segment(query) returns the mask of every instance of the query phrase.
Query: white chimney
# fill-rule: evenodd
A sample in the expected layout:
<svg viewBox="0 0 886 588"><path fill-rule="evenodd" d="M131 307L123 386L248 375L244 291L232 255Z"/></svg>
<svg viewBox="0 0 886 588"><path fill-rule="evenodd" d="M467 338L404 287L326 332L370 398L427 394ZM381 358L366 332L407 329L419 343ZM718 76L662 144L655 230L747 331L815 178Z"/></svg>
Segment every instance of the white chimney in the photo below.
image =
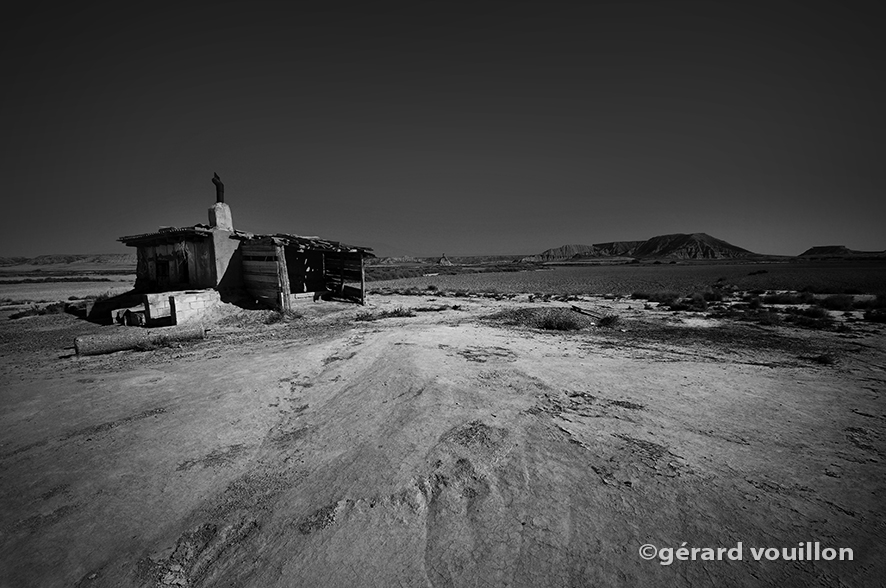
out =
<svg viewBox="0 0 886 588"><path fill-rule="evenodd" d="M209 208L209 223L212 228L229 231L233 231L232 214L229 206L225 203L221 202L217 202L213 206Z"/></svg>
<svg viewBox="0 0 886 588"><path fill-rule="evenodd" d="M209 209L209 223L212 228L229 231L233 231L232 214L229 206L224 203L224 185L216 172L212 180L216 187L217 202Z"/></svg>

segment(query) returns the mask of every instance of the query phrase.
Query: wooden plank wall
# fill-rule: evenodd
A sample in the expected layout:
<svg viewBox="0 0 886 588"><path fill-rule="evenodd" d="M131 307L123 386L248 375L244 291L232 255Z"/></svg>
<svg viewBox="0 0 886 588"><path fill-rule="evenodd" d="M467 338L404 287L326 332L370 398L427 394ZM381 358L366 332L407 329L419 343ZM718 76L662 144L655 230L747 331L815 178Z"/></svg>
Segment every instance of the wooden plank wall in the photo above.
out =
<svg viewBox="0 0 886 588"><path fill-rule="evenodd" d="M343 296L354 298L363 303L365 299L364 288L363 258L360 252L326 252L325 257L325 276L328 290ZM345 284L350 283L360 283L361 287L357 289L350 287L346 289Z"/></svg>
<svg viewBox="0 0 886 588"><path fill-rule="evenodd" d="M277 308L285 308L289 306L287 280L281 279L281 275L285 278L285 259L282 252L282 248L273 244L257 244L244 242L241 246L243 280L246 290L253 296L272 307Z"/></svg>
<svg viewBox="0 0 886 588"><path fill-rule="evenodd" d="M362 273L362 257L360 253L342 252L329 252L325 254L325 271L327 282L331 282L337 285L348 282L360 282Z"/></svg>

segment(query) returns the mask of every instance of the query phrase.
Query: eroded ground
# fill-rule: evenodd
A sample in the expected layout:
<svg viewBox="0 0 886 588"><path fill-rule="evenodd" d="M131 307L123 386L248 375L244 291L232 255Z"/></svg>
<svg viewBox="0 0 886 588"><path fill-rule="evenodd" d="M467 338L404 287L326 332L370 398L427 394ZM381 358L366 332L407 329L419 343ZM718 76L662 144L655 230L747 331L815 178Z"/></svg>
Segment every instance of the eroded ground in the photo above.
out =
<svg viewBox="0 0 886 588"><path fill-rule="evenodd" d="M662 586L667 585L868 586L886 576L884 526L886 346L882 327L863 324L846 333L758 327L641 310L640 304L587 299L577 304L592 310L608 305L623 318L614 328L562 333L510 327L481 319L494 311L528 302L468 299L452 309L373 321L353 321L360 308L330 303L306 305L307 318L271 325L230 319L213 327L208 339L197 344L77 359L68 348L77 334L105 329L62 315L0 321L0 563L2 586ZM792 547L807 541L854 550L854 561L754 561L749 547ZM732 547L743 542L743 561L644 561L639 546ZM440 306L441 300L414 297L373 297L370 309Z"/></svg>

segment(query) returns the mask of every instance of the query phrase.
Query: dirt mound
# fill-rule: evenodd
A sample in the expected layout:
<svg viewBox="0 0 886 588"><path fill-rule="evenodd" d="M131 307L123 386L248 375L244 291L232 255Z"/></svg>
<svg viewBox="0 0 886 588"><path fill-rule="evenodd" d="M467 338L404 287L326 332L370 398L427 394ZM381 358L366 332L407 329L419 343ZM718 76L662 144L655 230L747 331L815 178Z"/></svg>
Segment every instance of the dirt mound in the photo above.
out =
<svg viewBox="0 0 886 588"><path fill-rule="evenodd" d="M560 331L578 330L594 326L596 320L576 312L569 308L556 307L550 308L528 307L520 307L516 308L509 308L487 316L488 321L510 326L519 326L545 330Z"/></svg>
<svg viewBox="0 0 886 588"><path fill-rule="evenodd" d="M851 338L816 331L814 342L840 358L833 366L809 362L796 337L745 325L696 327L671 313L636 309L636 302L595 301L622 315L627 330L587 329L550 333L507 325L537 324L547 316L592 320L567 308L477 298L464 301L463 310L368 322L354 320L359 309L312 305L299 318L270 322L234 315L211 330L209 339L180 347L84 358L60 357L59 348L33 352L43 329L69 333L76 325L68 314L33 318L31 332L4 320L0 327L17 329L0 351L0 467L4 471L0 488L0 584L14 586L446 586L741 585L801 586L822 584L871 585L883 576L880 483L886 475L882 405L873 391L882 380L883 333L858 328ZM788 548L805 541L855 549L855 561L752 561L750 547ZM685 541L687 548L745 546L744 561L646 561L637 550L645 544L676 550ZM393 297L371 310L415 303L415 297Z"/></svg>

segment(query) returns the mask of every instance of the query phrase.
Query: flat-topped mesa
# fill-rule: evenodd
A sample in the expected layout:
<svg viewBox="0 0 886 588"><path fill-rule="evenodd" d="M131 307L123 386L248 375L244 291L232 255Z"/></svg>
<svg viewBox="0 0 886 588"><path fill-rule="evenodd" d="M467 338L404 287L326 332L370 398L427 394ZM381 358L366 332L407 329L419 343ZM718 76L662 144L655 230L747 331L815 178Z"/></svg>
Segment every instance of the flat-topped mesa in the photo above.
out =
<svg viewBox="0 0 886 588"><path fill-rule="evenodd" d="M224 186L216 172L212 180L216 187L217 202L213 206L209 208L209 224L211 228L228 231L233 231L232 214L230 208L224 201Z"/></svg>

